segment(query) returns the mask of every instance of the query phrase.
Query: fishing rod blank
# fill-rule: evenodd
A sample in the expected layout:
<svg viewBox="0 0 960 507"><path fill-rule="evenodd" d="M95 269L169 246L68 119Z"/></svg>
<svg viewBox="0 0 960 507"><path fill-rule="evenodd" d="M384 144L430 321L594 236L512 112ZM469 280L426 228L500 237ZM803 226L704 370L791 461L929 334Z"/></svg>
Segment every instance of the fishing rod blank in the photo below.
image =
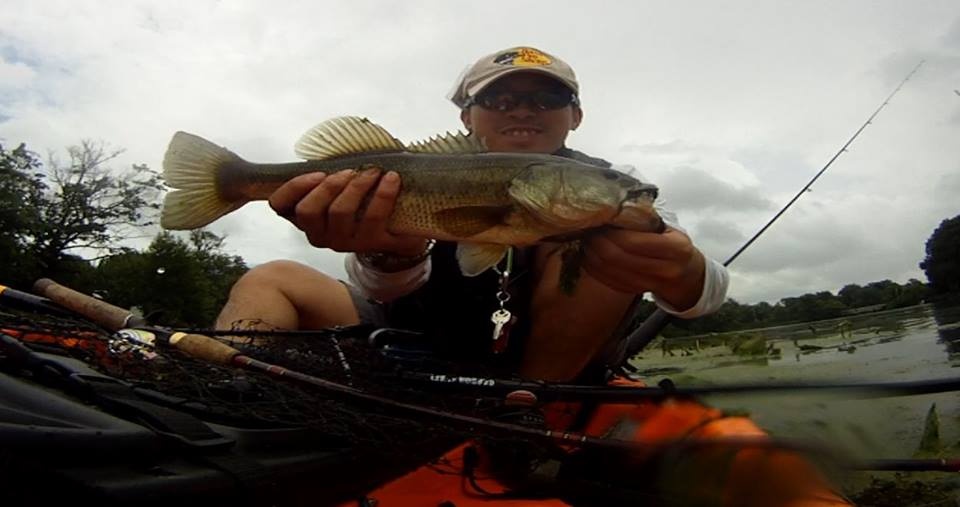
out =
<svg viewBox="0 0 960 507"><path fill-rule="evenodd" d="M741 247L722 264L727 267L794 204L847 149L860 134L887 105L913 75L917 72L925 61L921 60L883 101L880 105L833 156L793 198ZM630 358L636 355L658 335L674 318L659 308L650 316L633 332L628 336L616 357L610 364L615 367L621 367Z"/></svg>

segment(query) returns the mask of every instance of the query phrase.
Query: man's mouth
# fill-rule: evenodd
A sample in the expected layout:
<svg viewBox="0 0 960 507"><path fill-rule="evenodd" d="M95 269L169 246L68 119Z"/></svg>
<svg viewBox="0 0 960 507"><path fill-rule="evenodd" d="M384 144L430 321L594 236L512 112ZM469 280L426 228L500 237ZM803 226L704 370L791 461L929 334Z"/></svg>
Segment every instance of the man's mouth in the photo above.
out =
<svg viewBox="0 0 960 507"><path fill-rule="evenodd" d="M510 137L527 137L535 135L541 133L543 130L536 127L528 126L519 126L515 127L509 127L505 128L500 131L503 135Z"/></svg>

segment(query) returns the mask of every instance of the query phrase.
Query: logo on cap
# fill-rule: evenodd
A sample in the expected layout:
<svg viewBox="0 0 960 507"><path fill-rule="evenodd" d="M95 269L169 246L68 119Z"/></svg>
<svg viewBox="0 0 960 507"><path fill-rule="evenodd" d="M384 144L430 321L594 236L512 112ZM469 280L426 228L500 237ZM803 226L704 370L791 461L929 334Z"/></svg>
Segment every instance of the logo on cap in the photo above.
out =
<svg viewBox="0 0 960 507"><path fill-rule="evenodd" d="M500 65L525 66L538 66L549 65L553 62L548 56L536 49L532 48L519 48L518 50L506 52L496 56L492 62Z"/></svg>

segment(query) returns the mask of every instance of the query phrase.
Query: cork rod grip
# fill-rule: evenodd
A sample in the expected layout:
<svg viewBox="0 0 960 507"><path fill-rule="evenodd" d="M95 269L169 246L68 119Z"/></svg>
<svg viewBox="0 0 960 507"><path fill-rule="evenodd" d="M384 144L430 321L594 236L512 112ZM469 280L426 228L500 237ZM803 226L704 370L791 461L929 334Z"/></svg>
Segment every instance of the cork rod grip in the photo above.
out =
<svg viewBox="0 0 960 507"><path fill-rule="evenodd" d="M59 284L52 280L45 278L36 281L33 287L34 292L47 298L66 308L86 317L111 330L117 330L127 327L143 324L142 320L135 316L129 311L102 301Z"/></svg>
<svg viewBox="0 0 960 507"><path fill-rule="evenodd" d="M169 344L175 348L196 359L226 365L232 364L234 358L242 353L232 347L207 336L196 334L189 334L181 332L174 332L169 339Z"/></svg>

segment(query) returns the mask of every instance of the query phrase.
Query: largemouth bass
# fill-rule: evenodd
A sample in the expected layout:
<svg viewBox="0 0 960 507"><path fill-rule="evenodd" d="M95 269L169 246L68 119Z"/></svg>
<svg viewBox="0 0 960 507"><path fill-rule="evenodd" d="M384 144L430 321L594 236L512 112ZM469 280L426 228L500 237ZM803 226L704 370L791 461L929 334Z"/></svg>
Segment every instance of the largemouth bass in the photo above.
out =
<svg viewBox="0 0 960 507"><path fill-rule="evenodd" d="M295 145L296 154L307 161L277 164L250 163L228 150L192 134L177 132L171 141L163 162L165 182L174 189L166 196L160 224L166 229L192 229L202 227L253 200L265 200L281 185L295 176L313 172L333 173L347 169L378 168L400 174L402 187L387 228L390 232L458 242L458 260L464 275L474 276L497 264L509 247L575 238L584 231L609 225L650 232L663 230L664 224L653 207L658 188L611 169L548 154L487 153L481 142L468 135L450 133L406 146L381 127L363 118L346 117L330 119L307 132Z"/></svg>

